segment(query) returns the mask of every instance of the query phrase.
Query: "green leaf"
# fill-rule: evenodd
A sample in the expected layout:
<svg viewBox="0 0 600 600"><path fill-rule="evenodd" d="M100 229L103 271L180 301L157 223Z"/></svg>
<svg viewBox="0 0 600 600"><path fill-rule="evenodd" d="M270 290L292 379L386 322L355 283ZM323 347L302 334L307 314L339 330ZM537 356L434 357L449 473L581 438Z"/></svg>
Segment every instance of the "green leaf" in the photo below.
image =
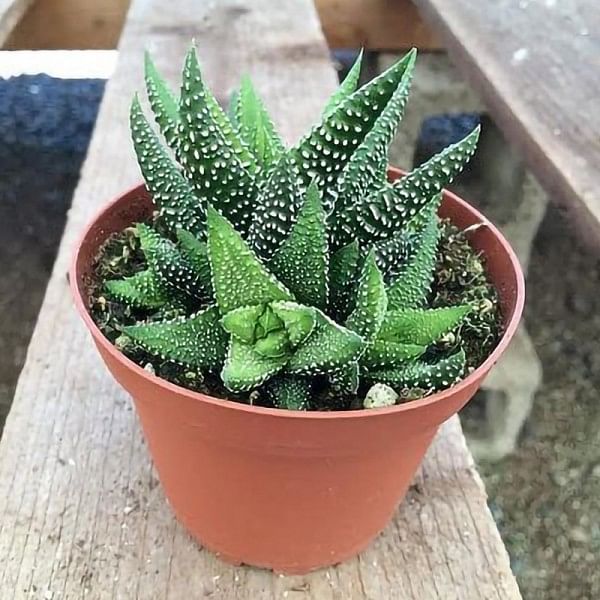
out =
<svg viewBox="0 0 600 600"><path fill-rule="evenodd" d="M422 242L423 232L428 226L437 229L438 218L437 212L441 203L441 193L436 198L403 225L403 229L386 239L378 241L374 246L377 254L377 263L384 276L386 282L394 281L400 273L404 271L411 262L412 258L418 251L418 247ZM428 249L428 253L423 259L422 267L427 270L428 278L424 273L421 287L419 291L424 301L429 289L433 273L435 259L436 255L434 247Z"/></svg>
<svg viewBox="0 0 600 600"><path fill-rule="evenodd" d="M360 383L358 362L354 361L346 364L336 369L331 370L328 377L331 385L332 391L337 395L344 396L356 394Z"/></svg>
<svg viewBox="0 0 600 600"><path fill-rule="evenodd" d="M291 350L289 339L285 330L283 329L279 329L270 332L256 341L254 345L254 349L263 356L269 358L280 358L289 357Z"/></svg>
<svg viewBox="0 0 600 600"><path fill-rule="evenodd" d="M174 148L177 144L177 130L179 119L178 101L158 71L149 53L146 50L144 63L145 69L145 80L148 98L157 123L165 139L169 145Z"/></svg>
<svg viewBox="0 0 600 600"><path fill-rule="evenodd" d="M376 264L374 251L371 250L366 259L361 272L356 297L356 306L346 322L346 326L361 335L364 339L369 340L376 336L382 324L387 308L387 299L383 277Z"/></svg>
<svg viewBox="0 0 600 600"><path fill-rule="evenodd" d="M343 170L336 187L336 200L331 217L333 245L336 248L346 244L356 238L358 233L356 208L367 193L385 184L387 180L388 148L402 118L410 89L417 52L407 54L405 69L401 81L370 131L356 150Z"/></svg>
<svg viewBox="0 0 600 600"><path fill-rule="evenodd" d="M383 73L355 92L340 101L335 110L324 117L293 149L293 155L297 163L304 185L308 186L314 179L323 193L323 202L326 212L330 213L335 201L335 181L350 158L372 128L407 73L407 67L414 60L412 51Z"/></svg>
<svg viewBox="0 0 600 600"><path fill-rule="evenodd" d="M406 308L422 306L426 304L427 297L430 291L434 273L439 235L439 230L437 218L433 218L419 231L414 234L409 244L409 250L401 269L393 278L387 289L388 303L388 309L392 310Z"/></svg>
<svg viewBox="0 0 600 600"><path fill-rule="evenodd" d="M212 280L210 266L206 244L198 239L192 233L178 228L176 234L182 253L192 266L200 279L203 288L212 294Z"/></svg>
<svg viewBox="0 0 600 600"><path fill-rule="evenodd" d="M427 346L438 340L444 335L457 327L471 310L467 304L449 307L430 309L404 309L391 311L386 314L379 335L379 339L408 344Z"/></svg>
<svg viewBox="0 0 600 600"><path fill-rule="evenodd" d="M191 264L179 251L173 242L162 236L149 226L139 222L137 226L141 247L151 270L159 282L178 293L183 302L186 297L206 301L210 299L210 291L203 286L201 279Z"/></svg>
<svg viewBox="0 0 600 600"><path fill-rule="evenodd" d="M209 205L207 212L207 244L216 300L220 309L224 314L238 307L266 303L278 300L293 300L292 295L264 266L227 219L222 216Z"/></svg>
<svg viewBox="0 0 600 600"><path fill-rule="evenodd" d="M311 183L306 193L306 198L297 219L288 236L268 263L269 268L291 291L300 303L324 309L327 303L328 289L328 246L326 220L318 189L315 185Z"/></svg>
<svg viewBox="0 0 600 600"><path fill-rule="evenodd" d="M326 374L353 361L357 361L364 348L364 340L357 334L337 324L321 312L317 311L317 321L315 329L312 333L290 358L287 369L292 372L315 375L320 374Z"/></svg>
<svg viewBox="0 0 600 600"><path fill-rule="evenodd" d="M194 367L212 370L218 369L224 361L226 351L227 337L225 332L219 325L219 316L216 307L211 307L184 320L137 325L124 327L124 333L130 337L148 352L167 360Z"/></svg>
<svg viewBox="0 0 600 600"><path fill-rule="evenodd" d="M350 312L354 309L359 266L360 252L357 240L341 248L332 254L330 261L330 306L334 316L337 321L344 321Z"/></svg>
<svg viewBox="0 0 600 600"><path fill-rule="evenodd" d="M349 71L343 81L329 99L326 104L323 111L323 116L327 116L335 110L341 101L353 93L356 89L359 83L361 66L363 55L363 49L361 49L354 63Z"/></svg>
<svg viewBox="0 0 600 600"><path fill-rule="evenodd" d="M284 145L262 101L256 92L249 77L242 77L240 89L237 97L236 114L236 121L239 133L256 159L257 163L266 168L275 163L284 152Z"/></svg>
<svg viewBox="0 0 600 600"><path fill-rule="evenodd" d="M170 298L168 302L159 308L152 316L152 322L174 321L183 318L190 317L189 308L177 298Z"/></svg>
<svg viewBox="0 0 600 600"><path fill-rule="evenodd" d="M240 159L239 149L232 141L229 130L225 131L226 117L203 82L195 51L192 47L187 56L184 69L180 106L180 122L178 128L179 143L176 150L177 157L194 186L197 194L206 202L210 202L243 231L250 222L252 204L256 194L256 187L248 166Z"/></svg>
<svg viewBox="0 0 600 600"><path fill-rule="evenodd" d="M386 384L398 388L420 388L426 390L436 390L445 389L459 381L464 374L466 358L463 349L452 355L441 359L434 363L427 363L423 361L411 362L402 367L394 369L370 371L366 377L371 381Z"/></svg>
<svg viewBox="0 0 600 600"><path fill-rule="evenodd" d="M261 354L249 344L239 341L236 337L232 337L230 343L226 361L221 373L221 377L226 387L235 392L248 391L260 385L283 368L287 360L286 356L275 358L270 358Z"/></svg>
<svg viewBox="0 0 600 600"><path fill-rule="evenodd" d="M172 126L176 127L174 132L175 136L180 119L179 112L179 104L158 73L151 61L149 66L147 61L146 75L148 94L162 131L170 145L175 148L179 139L176 139L174 144L168 139L162 124L158 119L157 109L161 112L168 112L164 119L169 127L169 132ZM215 126L226 141L231 144L233 151L239 159L243 167L251 173L255 172L257 164L249 149L239 137L230 118L222 109L210 89L205 87L205 101ZM159 95L160 105L155 108L151 94L151 87L159 89ZM153 96L157 95L152 88ZM148 83L150 73L150 85Z"/></svg>
<svg viewBox="0 0 600 600"><path fill-rule="evenodd" d="M302 196L299 186L299 173L295 164L288 153L284 153L270 172L264 185L260 188L254 209L253 218L248 238L254 250L262 257L269 258L282 243L289 233L302 201Z"/></svg>
<svg viewBox="0 0 600 600"><path fill-rule="evenodd" d="M245 343L253 345L258 352L267 356L276 357L291 353L292 349L301 344L313 331L316 319L315 309L299 305L293 302L281 301L265 305L244 306L228 312L222 319L222 324L225 330Z"/></svg>
<svg viewBox="0 0 600 600"><path fill-rule="evenodd" d="M255 175L258 169L258 164L250 149L243 138L239 134L237 129L234 125L230 118L221 107L208 86L205 88L207 104L213 120L224 139L230 144L242 167L251 174Z"/></svg>
<svg viewBox="0 0 600 600"><path fill-rule="evenodd" d="M256 328L259 317L263 314L265 307L260 305L242 306L230 311L221 318L221 323L224 329L233 336L237 337L239 340L248 344L254 344L256 337Z"/></svg>
<svg viewBox="0 0 600 600"><path fill-rule="evenodd" d="M376 263L387 282L403 268L407 259L410 249L409 234L403 230L388 239L380 241L373 246L376 254Z"/></svg>
<svg viewBox="0 0 600 600"><path fill-rule="evenodd" d="M143 113L137 95L132 102L130 113L130 124L133 143L139 165L147 187L160 213L161 218L171 231L182 228L198 234L202 229L204 220L204 204L195 196L193 188L185 178L160 142Z"/></svg>
<svg viewBox="0 0 600 600"><path fill-rule="evenodd" d="M295 348L303 343L306 339L313 331L315 327L317 318L315 308L300 305L293 302L279 301L277 302L272 302L270 306L275 314L283 323L289 339L292 348Z"/></svg>
<svg viewBox="0 0 600 600"><path fill-rule="evenodd" d="M475 151L480 131L480 126L459 142L448 147L422 165L392 184L387 184L361 200L360 204L357 208L359 220L365 239L385 239L401 228L403 224L436 198L439 193L460 173Z"/></svg>
<svg viewBox="0 0 600 600"><path fill-rule="evenodd" d="M132 306L151 309L163 306L168 300L168 294L162 285L160 285L150 270L145 270L120 280L109 280L105 282L105 286L109 295L118 300Z"/></svg>
<svg viewBox="0 0 600 600"><path fill-rule="evenodd" d="M272 309L270 305L266 305L258 319L258 323L260 331L260 335L266 335L272 332L282 330L284 326L283 322Z"/></svg>
<svg viewBox="0 0 600 600"><path fill-rule="evenodd" d="M290 410L308 410L311 394L311 383L307 378L284 375L277 375L265 385L265 396L272 402L275 407Z"/></svg>
<svg viewBox="0 0 600 600"><path fill-rule="evenodd" d="M367 348L361 360L361 365L369 370L381 368L394 367L415 359L423 355L426 350L426 346L406 343L402 343L378 338L373 341Z"/></svg>

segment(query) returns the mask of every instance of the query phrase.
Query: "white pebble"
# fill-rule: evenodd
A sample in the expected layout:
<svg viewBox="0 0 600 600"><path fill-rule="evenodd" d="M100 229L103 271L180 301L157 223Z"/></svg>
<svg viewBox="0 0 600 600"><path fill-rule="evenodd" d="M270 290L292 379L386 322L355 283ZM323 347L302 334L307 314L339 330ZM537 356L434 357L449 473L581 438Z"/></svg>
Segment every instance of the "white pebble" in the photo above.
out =
<svg viewBox="0 0 600 600"><path fill-rule="evenodd" d="M368 391L364 399L363 404L364 408L378 408L391 406L395 405L399 397L395 390L386 384L375 383Z"/></svg>

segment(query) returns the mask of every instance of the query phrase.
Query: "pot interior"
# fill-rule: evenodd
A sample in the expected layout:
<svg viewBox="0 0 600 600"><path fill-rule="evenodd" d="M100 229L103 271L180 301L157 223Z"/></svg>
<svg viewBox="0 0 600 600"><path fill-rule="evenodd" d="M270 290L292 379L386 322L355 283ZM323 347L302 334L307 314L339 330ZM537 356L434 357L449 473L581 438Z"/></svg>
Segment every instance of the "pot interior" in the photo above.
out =
<svg viewBox="0 0 600 600"><path fill-rule="evenodd" d="M523 276L517 259L509 244L495 226L474 208L451 192L445 190L439 214L443 218L450 218L455 225L462 229L477 225L469 235L469 240L474 248L482 252L485 258L486 271L499 294L504 328L505 332L499 346L507 343L517 327L524 300L524 290ZM148 218L155 208L148 193L143 185L139 185L106 206L96 218L83 237L76 258L74 271L78 290L86 310L89 305L89 291L93 281L94 266L101 246L112 234L120 232L133 223ZM402 175L401 170L390 168L389 173L390 181Z"/></svg>

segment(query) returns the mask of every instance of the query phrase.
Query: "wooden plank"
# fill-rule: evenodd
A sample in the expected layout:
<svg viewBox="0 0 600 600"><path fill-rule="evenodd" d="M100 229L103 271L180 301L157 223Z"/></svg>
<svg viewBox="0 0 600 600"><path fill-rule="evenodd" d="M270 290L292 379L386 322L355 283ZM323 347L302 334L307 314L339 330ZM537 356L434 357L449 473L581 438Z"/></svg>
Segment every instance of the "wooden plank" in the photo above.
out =
<svg viewBox="0 0 600 600"><path fill-rule="evenodd" d="M418 11L410 0L314 0L328 44L332 48L366 48L370 50L404 50L414 47L424 50L438 50L442 47L438 35L424 23Z"/></svg>
<svg viewBox="0 0 600 600"><path fill-rule="evenodd" d="M363 47L374 50L403 50L415 46L423 50L437 50L441 48L439 38L423 21L411 0L316 0L316 6L328 44L332 48L354 48ZM7 43L8 49L111 49L116 47L130 0L38 0L15 28Z"/></svg>
<svg viewBox="0 0 600 600"><path fill-rule="evenodd" d="M19 50L26 49L115 49L118 43L130 0L36 0L9 37L6 44L6 48Z"/></svg>
<svg viewBox="0 0 600 600"><path fill-rule="evenodd" d="M218 2L179 0L166 9L162 0L134 0L122 38L117 68L107 87L72 209L0 446L0 598L105 599L165 598L274 599L490 599L503 600L520 598L500 537L486 505L485 494L455 417L442 428L407 499L384 534L356 560L303 577L279 577L262 570L230 567L196 545L173 518L154 473L130 400L105 371L72 305L65 275L75 238L98 207L139 178L130 145L127 127L128 105L134 90L141 87L142 49L149 48L170 80L177 81L182 58L192 36L196 38L208 80L223 100L243 71L252 74L286 139L294 140L316 117L336 82L314 8L309 0L222 0Z"/></svg>
<svg viewBox="0 0 600 600"><path fill-rule="evenodd" d="M0 47L2 47L14 28L15 28L33 0L0 0Z"/></svg>
<svg viewBox="0 0 600 600"><path fill-rule="evenodd" d="M560 201L568 208L586 237L597 241L600 229L600 113L598 106L600 95L600 12L597 0L524 1L504 0L415 0L416 5L441 34L451 55L485 100L498 124L509 139L520 148L532 170L553 199Z"/></svg>

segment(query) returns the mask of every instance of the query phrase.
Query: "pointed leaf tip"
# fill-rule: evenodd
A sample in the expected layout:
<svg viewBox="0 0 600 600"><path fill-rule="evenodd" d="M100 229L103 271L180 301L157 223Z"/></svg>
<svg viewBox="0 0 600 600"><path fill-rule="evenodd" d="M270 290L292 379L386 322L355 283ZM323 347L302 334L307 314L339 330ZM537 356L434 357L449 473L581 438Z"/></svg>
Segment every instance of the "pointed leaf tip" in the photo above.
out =
<svg viewBox="0 0 600 600"><path fill-rule="evenodd" d="M344 327L337 324L323 313L317 310L317 317L315 329L306 340L291 357L287 367L289 371L314 375L331 373L335 369L342 367L351 362L357 361L364 348L365 342L363 338L356 333Z"/></svg>
<svg viewBox="0 0 600 600"><path fill-rule="evenodd" d="M204 218L202 204L195 196L191 186L160 142L143 112L137 94L135 94L130 109L130 125L133 144L139 166L147 187L155 204L159 208L161 217L171 231L181 228L198 233Z"/></svg>
<svg viewBox="0 0 600 600"><path fill-rule="evenodd" d="M178 142L177 133L177 127L179 119L178 102L169 86L160 73L152 59L150 54L147 50L144 57L144 72L147 94L156 122L169 146L175 148Z"/></svg>
<svg viewBox="0 0 600 600"><path fill-rule="evenodd" d="M153 273L149 269L137 273L129 277L118 280L106 280L105 287L109 295L118 300L124 302L133 306L152 309L161 307L168 301L169 295L164 287L160 285Z"/></svg>
<svg viewBox="0 0 600 600"><path fill-rule="evenodd" d="M279 158L266 177L259 191L254 208L252 222L249 234L249 239L253 248L262 257L269 260L272 256L289 234L302 202L302 193L299 185L300 177L299 172L289 153L285 152Z"/></svg>
<svg viewBox="0 0 600 600"><path fill-rule="evenodd" d="M296 377L287 375L278 375L265 385L265 395L276 407L289 410L308 410L311 392L311 383L309 378Z"/></svg>
<svg viewBox="0 0 600 600"><path fill-rule="evenodd" d="M475 151L479 135L479 128L477 127L459 142L449 146L403 177L399 178L392 184L388 183L362 199L358 208L358 219L365 238L371 239L386 239L402 228L406 221L415 216L437 198L439 193L452 182L457 175L463 170Z"/></svg>
<svg viewBox="0 0 600 600"><path fill-rule="evenodd" d="M264 104L248 75L244 75L241 82L235 108L235 119L240 136L252 154L258 165L267 171L274 165L284 151L284 145Z"/></svg>
<svg viewBox="0 0 600 600"><path fill-rule="evenodd" d="M434 274L440 230L436 216L437 203L434 203L417 216L426 218L415 223L411 220L407 223L406 228L408 234L406 252L401 268L393 275L387 289L388 295L388 310L421 307L426 305ZM409 231L414 223L415 225L414 231Z"/></svg>
<svg viewBox="0 0 600 600"><path fill-rule="evenodd" d="M138 223L137 228L142 248L150 269L159 282L174 292L184 304L192 300L207 301L210 297L210 290L204 287L200 275L189 261L181 253L175 244L166 237L162 237L154 228L142 223Z"/></svg>
<svg viewBox="0 0 600 600"><path fill-rule="evenodd" d="M158 322L124 327L124 333L130 337L151 354L181 364L210 370L219 369L225 358L227 336L225 332L218 324L218 313L215 307L211 307L186 319L167 322Z"/></svg>
<svg viewBox="0 0 600 600"><path fill-rule="evenodd" d="M287 356L275 357L269 357L260 353L252 346L241 341L235 337L231 337L226 361L221 373L221 377L226 387L235 392L248 391L264 383L270 377L281 371L287 360Z"/></svg>
<svg viewBox="0 0 600 600"><path fill-rule="evenodd" d="M376 263L375 252L371 248L361 271L356 298L356 305L345 325L367 340L374 338L379 331L387 309L387 299L383 277Z"/></svg>
<svg viewBox="0 0 600 600"><path fill-rule="evenodd" d="M177 131L179 142L176 148L176 156L199 197L211 200L238 227L245 233L251 218L251 206L257 191L253 174L253 160L247 148L243 145L224 112L203 80L197 57L192 48L186 58L179 107L180 118Z"/></svg>
<svg viewBox="0 0 600 600"><path fill-rule="evenodd" d="M408 363L404 366L392 369L376 370L368 372L368 379L373 382L384 383L398 389L402 388L407 389L420 388L427 391L446 389L459 381L464 374L466 358L464 350L460 349L459 351L449 356L440 359L434 363L429 363L421 360Z"/></svg>
<svg viewBox="0 0 600 600"><path fill-rule="evenodd" d="M268 263L270 269L290 290L301 303L325 309L327 303L328 289L328 247L326 215L321 202L321 195L315 184L311 183L307 190L304 203L301 208L296 222L292 227L290 233Z"/></svg>
<svg viewBox="0 0 600 600"><path fill-rule="evenodd" d="M299 167L304 184L308 185L314 178L324 194L323 203L327 212L331 212L336 197L334 184L350 158L371 130L397 89L411 77L410 66L412 56L405 56L383 73L354 92L342 99L332 111L324 116L321 120L292 150L295 159Z"/></svg>
<svg viewBox="0 0 600 600"><path fill-rule="evenodd" d="M332 255L330 259L330 306L336 321L343 322L349 314L354 308L359 268L360 248L356 239L350 243L336 251Z"/></svg>
<svg viewBox="0 0 600 600"><path fill-rule="evenodd" d="M427 346L439 340L442 336L456 328L471 310L468 304L448 307L429 309L407 309L390 311L386 315L378 337L382 339L405 344L413 344Z"/></svg>
<svg viewBox="0 0 600 600"><path fill-rule="evenodd" d="M232 224L213 207L209 205L207 209L207 244L215 294L218 306L224 314L238 307L266 303L278 300L293 300L291 293L266 268L235 229Z"/></svg>
<svg viewBox="0 0 600 600"><path fill-rule="evenodd" d="M411 85L414 66L414 55L409 54L402 59L405 63L401 79L386 105L375 121L371 129L357 148L344 168L335 186L335 201L330 219L332 224L332 244L334 248L339 248L361 235L358 209L368 196L385 185L387 180L388 148L403 116ZM372 240L364 239L369 244Z"/></svg>
<svg viewBox="0 0 600 600"><path fill-rule="evenodd" d="M363 49L361 48L358 55L343 81L328 100L323 111L323 116L327 116L336 109L340 102L345 98L356 91L360 78L360 74L363 56Z"/></svg>

